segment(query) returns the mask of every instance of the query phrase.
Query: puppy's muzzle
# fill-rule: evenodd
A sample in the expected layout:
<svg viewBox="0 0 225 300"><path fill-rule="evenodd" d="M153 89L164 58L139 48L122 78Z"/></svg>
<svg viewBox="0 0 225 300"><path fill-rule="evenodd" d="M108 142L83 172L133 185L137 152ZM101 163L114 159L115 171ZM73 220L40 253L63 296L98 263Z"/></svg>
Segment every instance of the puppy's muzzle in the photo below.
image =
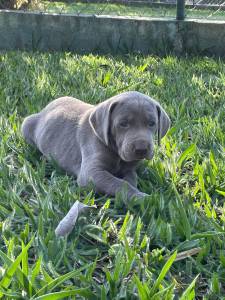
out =
<svg viewBox="0 0 225 300"><path fill-rule="evenodd" d="M132 151L134 155L137 159L149 158L151 155L150 143L148 141L144 140L137 140L132 143Z"/></svg>

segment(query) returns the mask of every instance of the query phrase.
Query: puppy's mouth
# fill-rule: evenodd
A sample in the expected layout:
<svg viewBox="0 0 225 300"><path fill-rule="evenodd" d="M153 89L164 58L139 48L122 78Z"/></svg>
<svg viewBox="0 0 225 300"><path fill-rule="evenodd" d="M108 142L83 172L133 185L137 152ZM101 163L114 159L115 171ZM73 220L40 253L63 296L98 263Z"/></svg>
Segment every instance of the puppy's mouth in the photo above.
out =
<svg viewBox="0 0 225 300"><path fill-rule="evenodd" d="M150 150L151 151L147 151L149 152L145 154L137 154L139 155L132 153L134 152L119 151L119 155L121 158L123 160L127 162L138 161L145 159L150 160L153 158L154 154L154 152Z"/></svg>
<svg viewBox="0 0 225 300"><path fill-rule="evenodd" d="M153 158L154 154L153 152L149 151L150 152L144 155L135 155L136 160L148 159L149 160Z"/></svg>

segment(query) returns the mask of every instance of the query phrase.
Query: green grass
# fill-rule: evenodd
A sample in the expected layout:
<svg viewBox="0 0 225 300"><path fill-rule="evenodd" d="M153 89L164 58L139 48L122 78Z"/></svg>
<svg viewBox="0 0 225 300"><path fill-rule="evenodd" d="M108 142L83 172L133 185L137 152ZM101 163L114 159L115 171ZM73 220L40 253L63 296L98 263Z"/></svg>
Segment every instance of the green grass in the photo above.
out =
<svg viewBox="0 0 225 300"><path fill-rule="evenodd" d="M192 58L124 56L120 57L81 56L68 53L52 54L9 52L0 54L0 248L0 297L7 299L88 299L173 299L174 294L178 299L224 299L225 273L225 127L225 65L223 61L206 58ZM63 95L70 95L91 103L98 103L111 96L126 90L137 90L157 98L172 118L172 126L152 161L144 162L139 169L139 188L150 195L145 201L124 203L122 194L115 199L93 194L90 190L78 188L75 178L67 176L22 139L20 127L24 117L43 108L49 101ZM56 238L54 232L59 221L77 199L90 205L96 204L98 208L81 217L75 229L67 238ZM197 252L189 258L184 251Z"/></svg>
<svg viewBox="0 0 225 300"><path fill-rule="evenodd" d="M128 16L151 17L167 17L176 18L176 8L168 8L164 7L156 8L148 6L142 6L138 7L119 4L112 4L106 3L102 4L98 3L81 3L74 1L69 3L57 1L49 1L43 0L38 2L38 4L32 6L30 9L39 10L48 12L67 13L81 14L112 15ZM186 9L186 18L201 18L212 19L225 20L225 11L220 10L198 9Z"/></svg>

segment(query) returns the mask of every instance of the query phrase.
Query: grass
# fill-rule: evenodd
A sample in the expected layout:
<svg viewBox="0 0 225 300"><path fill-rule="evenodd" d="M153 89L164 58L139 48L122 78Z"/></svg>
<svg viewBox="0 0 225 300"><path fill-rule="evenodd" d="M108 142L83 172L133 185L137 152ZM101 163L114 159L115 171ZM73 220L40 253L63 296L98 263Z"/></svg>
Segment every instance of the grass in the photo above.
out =
<svg viewBox="0 0 225 300"><path fill-rule="evenodd" d="M29 9L39 10L48 12L67 13L81 14L112 15L132 16L149 17L166 17L175 18L176 14L176 8L168 8L164 7L156 8L149 6L142 6L138 7L119 4L114 4L106 3L102 4L98 3L81 3L74 1L68 3L64 2L56 1L49 1L43 0L38 2ZM225 20L225 11L220 10L200 9L195 8L191 9L186 8L186 18L199 18L212 19Z"/></svg>
<svg viewBox="0 0 225 300"><path fill-rule="evenodd" d="M137 56L110 57L88 55L82 56L69 53L51 54L16 52L0 53L0 232L0 298L9 299L109 299L174 299L224 299L225 273L225 208L224 204L225 190L225 65L223 61L206 58L145 57ZM172 119L172 126L153 160L142 164L139 169L139 188L150 195L145 201L124 203L122 194L113 199L93 194L91 190L79 189L74 178L66 175L49 162L36 150L24 142L19 130L24 117L39 110L51 100L63 95L71 95L91 103L98 103L111 96L125 90L137 90L152 96L159 100ZM98 208L81 217L74 231L66 238L56 238L54 232L59 221L76 200L91 205L96 204Z"/></svg>

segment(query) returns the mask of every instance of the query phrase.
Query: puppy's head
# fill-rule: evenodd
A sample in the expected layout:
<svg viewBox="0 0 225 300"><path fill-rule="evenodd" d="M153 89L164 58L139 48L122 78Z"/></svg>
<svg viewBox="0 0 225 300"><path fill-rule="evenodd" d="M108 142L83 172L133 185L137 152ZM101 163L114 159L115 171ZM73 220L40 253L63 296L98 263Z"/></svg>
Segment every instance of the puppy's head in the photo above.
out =
<svg viewBox="0 0 225 300"><path fill-rule="evenodd" d="M107 146L111 147L116 150L121 159L127 162L144 159L151 159L154 154L154 147L153 143L155 134L157 134L159 143L161 139L169 129L170 123L170 119L159 103L147 96L138 92L126 92L109 99L96 106L89 119L90 124L94 132L101 141Z"/></svg>

